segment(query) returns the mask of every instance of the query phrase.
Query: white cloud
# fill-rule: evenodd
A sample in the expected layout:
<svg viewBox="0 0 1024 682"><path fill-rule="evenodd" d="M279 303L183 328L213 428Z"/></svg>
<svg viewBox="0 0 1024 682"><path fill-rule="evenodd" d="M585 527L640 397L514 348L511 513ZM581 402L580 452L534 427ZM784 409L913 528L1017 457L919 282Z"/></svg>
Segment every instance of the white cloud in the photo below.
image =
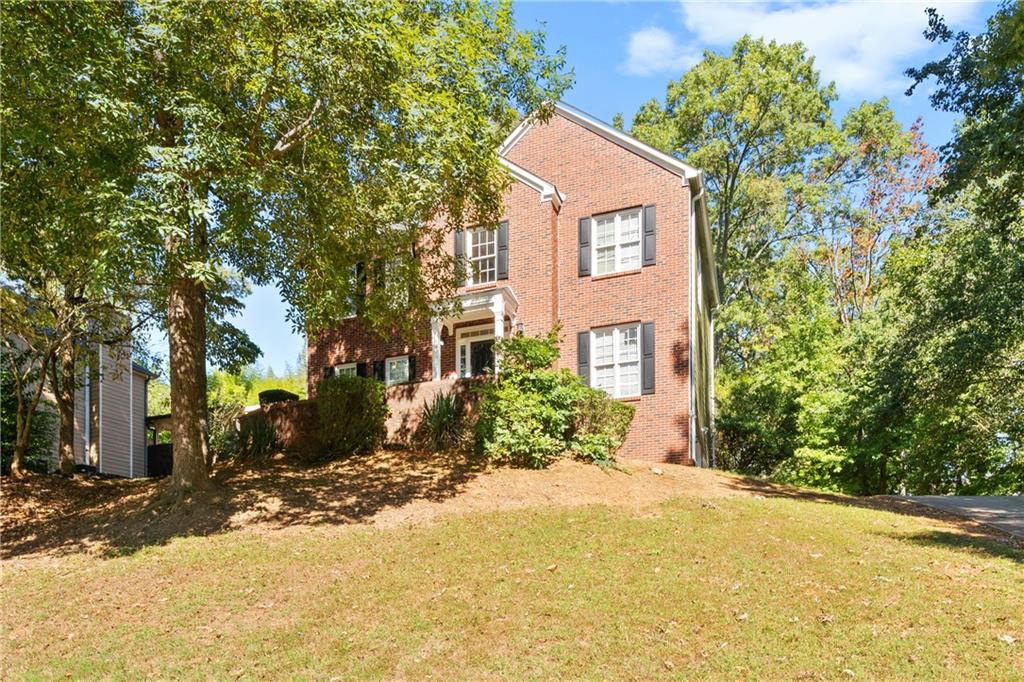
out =
<svg viewBox="0 0 1024 682"><path fill-rule="evenodd" d="M835 80L841 94L873 97L900 92L909 84L903 74L904 69L921 61L931 44L921 35L927 24L925 8L938 5L941 13L953 27L974 15L979 6L975 3L926 0L907 2L840 2L802 4L734 3L681 3L683 22L691 37L691 43L682 44L673 36L659 28L649 28L631 35L628 65L633 66L635 53L648 58L636 61L648 72L669 71L683 63L680 56L699 54L703 48L729 48L736 39L747 33L781 42L803 41L826 81ZM664 50L634 51L634 39L645 34L649 44L661 44ZM655 30L660 33L654 41L649 40ZM672 63L672 55L681 61Z"/></svg>
<svg viewBox="0 0 1024 682"><path fill-rule="evenodd" d="M649 27L631 34L628 47L628 54L625 69L629 74L642 75L671 71L680 71L690 67L700 59L700 53L685 50L677 44L675 38L668 32L658 27Z"/></svg>

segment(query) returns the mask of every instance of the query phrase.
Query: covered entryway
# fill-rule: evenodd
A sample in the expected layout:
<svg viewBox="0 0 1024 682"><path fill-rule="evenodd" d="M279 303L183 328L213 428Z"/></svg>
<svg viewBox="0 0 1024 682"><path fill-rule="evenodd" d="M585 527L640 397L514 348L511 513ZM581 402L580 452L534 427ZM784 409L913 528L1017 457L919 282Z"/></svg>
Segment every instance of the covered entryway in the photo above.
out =
<svg viewBox="0 0 1024 682"><path fill-rule="evenodd" d="M442 332L447 332L448 343L455 343L455 371L445 370L449 375L459 378L467 378L492 374L500 369L500 358L494 352L494 344L518 328L518 312L519 300L508 286L477 292L468 292L460 296L461 314L435 317L432 321L431 330L432 380L437 381L442 378L442 349L445 343Z"/></svg>

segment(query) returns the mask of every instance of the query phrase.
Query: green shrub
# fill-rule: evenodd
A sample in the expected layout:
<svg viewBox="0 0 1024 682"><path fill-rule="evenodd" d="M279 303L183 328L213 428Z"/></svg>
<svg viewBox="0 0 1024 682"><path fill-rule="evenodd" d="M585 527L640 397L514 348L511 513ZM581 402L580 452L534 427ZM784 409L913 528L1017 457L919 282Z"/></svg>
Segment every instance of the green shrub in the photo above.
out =
<svg viewBox="0 0 1024 682"><path fill-rule="evenodd" d="M317 407L319 415L321 448L325 456L339 456L375 450L382 445L385 435L385 423L389 414L383 383L370 378L344 375L326 378L320 381L317 396Z"/></svg>
<svg viewBox="0 0 1024 682"><path fill-rule="evenodd" d="M261 406L279 402L290 402L299 400L299 396L292 392L278 388L276 389L270 389L259 392L258 399Z"/></svg>
<svg viewBox="0 0 1024 682"><path fill-rule="evenodd" d="M558 357L558 327L544 336L531 338L519 336L500 341L495 347L501 358L501 370L496 380L483 386L474 436L477 449L490 459L533 468L547 467L554 459L567 454L601 464L610 464L626 436L634 411L633 407L613 400L603 392L586 385L581 378L567 370L550 369Z"/></svg>
<svg viewBox="0 0 1024 682"><path fill-rule="evenodd" d="M240 455L247 457L264 457L273 453L277 448L277 436L275 427L262 412L247 417L241 421L241 426L238 437Z"/></svg>
<svg viewBox="0 0 1024 682"><path fill-rule="evenodd" d="M820 448L798 448L792 456L783 460L775 467L771 479L777 482L839 492L847 492L841 482L845 479L842 475L844 468L852 462L844 447Z"/></svg>
<svg viewBox="0 0 1024 682"><path fill-rule="evenodd" d="M612 465L614 455L626 440L635 411L634 405L611 399L604 391L584 386L577 403L574 433L571 442L571 449L577 458L594 462L602 466Z"/></svg>
<svg viewBox="0 0 1024 682"><path fill-rule="evenodd" d="M463 430L463 412L464 408L462 399L454 393L438 393L431 402L425 404L422 409L418 438L424 446L435 452L440 452L455 447L460 440Z"/></svg>

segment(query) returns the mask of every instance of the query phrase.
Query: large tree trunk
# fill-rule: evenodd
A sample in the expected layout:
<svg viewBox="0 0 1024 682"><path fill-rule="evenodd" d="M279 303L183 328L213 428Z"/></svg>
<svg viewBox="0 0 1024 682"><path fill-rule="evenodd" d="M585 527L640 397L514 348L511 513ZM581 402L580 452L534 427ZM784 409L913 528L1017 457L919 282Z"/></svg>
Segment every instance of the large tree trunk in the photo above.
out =
<svg viewBox="0 0 1024 682"><path fill-rule="evenodd" d="M196 281L186 276L180 276L171 283L168 304L168 333L170 345L170 372L173 460L172 489L179 494L209 487L207 459L205 381L199 381L200 375L205 376L205 347L198 342L205 337L205 312L201 289Z"/></svg>
<svg viewBox="0 0 1024 682"><path fill-rule="evenodd" d="M75 455L74 450L75 428L74 418L76 381L75 376L75 366L74 341L69 338L62 342L58 352L57 360L54 364L54 371L50 374L53 378L51 382L58 409L60 423L59 428L59 445L58 449L60 472L66 475L75 474Z"/></svg>
<svg viewBox="0 0 1024 682"><path fill-rule="evenodd" d="M20 478L26 475L28 472L24 464L25 456L27 449L28 431L22 427L21 421L22 421L20 414L17 421L15 446L12 455L10 470L10 475L15 478Z"/></svg>

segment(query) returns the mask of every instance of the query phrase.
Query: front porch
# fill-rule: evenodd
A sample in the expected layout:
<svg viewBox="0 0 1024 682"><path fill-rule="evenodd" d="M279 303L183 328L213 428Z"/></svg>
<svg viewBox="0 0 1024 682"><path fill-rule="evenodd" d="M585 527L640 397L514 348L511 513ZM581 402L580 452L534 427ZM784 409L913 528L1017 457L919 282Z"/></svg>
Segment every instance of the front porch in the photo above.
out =
<svg viewBox="0 0 1024 682"><path fill-rule="evenodd" d="M518 319L519 301L510 287L504 286L486 290L466 292L458 297L460 312L435 316L431 322L431 344L432 380L437 381L486 375L500 370L500 358L493 350L494 343L521 329Z"/></svg>

